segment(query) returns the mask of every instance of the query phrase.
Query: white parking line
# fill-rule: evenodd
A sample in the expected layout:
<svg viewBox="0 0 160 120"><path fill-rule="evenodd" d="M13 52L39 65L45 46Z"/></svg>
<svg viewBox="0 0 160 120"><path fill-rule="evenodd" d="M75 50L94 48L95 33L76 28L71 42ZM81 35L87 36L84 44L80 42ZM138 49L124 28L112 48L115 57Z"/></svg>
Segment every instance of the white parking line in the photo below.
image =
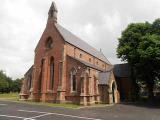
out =
<svg viewBox="0 0 160 120"><path fill-rule="evenodd" d="M0 104L0 106L4 106L8 104L6 104Z"/></svg>
<svg viewBox="0 0 160 120"><path fill-rule="evenodd" d="M22 120L34 120L36 119L26 118L24 119Z"/></svg>
<svg viewBox="0 0 160 120"><path fill-rule="evenodd" d="M30 119L37 118L44 116L50 115L52 113L45 113L47 114L38 115L40 116L31 117Z"/></svg>
<svg viewBox="0 0 160 120"><path fill-rule="evenodd" d="M34 117L30 117L32 118L30 119L35 118L48 115L55 115L69 117L76 118L90 120L103 120L101 119L94 118L84 117L72 115L63 114L55 113L43 112L39 111L35 111L23 110L19 110L17 111L26 112L30 112L34 113L32 112L37 113L43 113L43 115L36 116Z"/></svg>
<svg viewBox="0 0 160 120"><path fill-rule="evenodd" d="M23 110L19 110L17 111L23 112L27 112L38 113L42 113L43 114L44 113L45 114L49 112L45 112L35 111Z"/></svg>
<svg viewBox="0 0 160 120"><path fill-rule="evenodd" d="M15 118L27 120L35 120L33 119L28 118L30 119L28 119L24 117L15 116L5 115L0 115L0 117L6 117L11 118Z"/></svg>

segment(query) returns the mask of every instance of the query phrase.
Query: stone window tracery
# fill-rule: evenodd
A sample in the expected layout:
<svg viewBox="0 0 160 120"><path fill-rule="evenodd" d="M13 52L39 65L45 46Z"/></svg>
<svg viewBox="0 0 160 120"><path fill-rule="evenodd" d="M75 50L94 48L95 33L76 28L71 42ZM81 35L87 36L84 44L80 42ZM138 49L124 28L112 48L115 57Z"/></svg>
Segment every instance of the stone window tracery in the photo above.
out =
<svg viewBox="0 0 160 120"><path fill-rule="evenodd" d="M76 75L76 70L77 69L73 68L70 73L71 85L71 92L75 92L77 88L77 84Z"/></svg>
<svg viewBox="0 0 160 120"><path fill-rule="evenodd" d="M51 37L49 37L46 42L46 49L51 49L53 46L53 41Z"/></svg>
<svg viewBox="0 0 160 120"><path fill-rule="evenodd" d="M84 93L84 79L85 78L81 77L81 93Z"/></svg>
<svg viewBox="0 0 160 120"><path fill-rule="evenodd" d="M54 59L55 58L51 57L50 62L50 89L53 90L54 84Z"/></svg>

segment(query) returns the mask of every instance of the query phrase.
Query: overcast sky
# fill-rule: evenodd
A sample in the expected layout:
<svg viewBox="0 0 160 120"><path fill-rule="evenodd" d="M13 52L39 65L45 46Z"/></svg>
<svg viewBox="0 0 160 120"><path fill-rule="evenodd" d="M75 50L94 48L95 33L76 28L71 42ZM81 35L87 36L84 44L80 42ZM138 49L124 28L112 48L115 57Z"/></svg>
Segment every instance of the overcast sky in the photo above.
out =
<svg viewBox="0 0 160 120"><path fill-rule="evenodd" d="M121 31L125 29L128 24L132 22L142 22L147 21L151 22L160 16L160 0L55 0L58 8L58 23L60 24L99 50L101 48L105 55L110 61L113 64L121 63L121 61L116 58L116 48L118 43L117 38L121 36ZM1 0L0 9L0 69L5 70L6 74L13 78L23 77L23 75L29 68L33 64L34 58L34 50L44 30L47 20L49 7L50 7L52 0Z"/></svg>

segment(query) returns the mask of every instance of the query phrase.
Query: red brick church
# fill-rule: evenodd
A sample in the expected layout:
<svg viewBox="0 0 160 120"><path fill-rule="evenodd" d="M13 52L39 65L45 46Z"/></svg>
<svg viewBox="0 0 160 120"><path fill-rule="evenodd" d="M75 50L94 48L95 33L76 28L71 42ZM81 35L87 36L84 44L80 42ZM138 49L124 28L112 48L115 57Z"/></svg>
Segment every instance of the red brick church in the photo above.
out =
<svg viewBox="0 0 160 120"><path fill-rule="evenodd" d="M35 49L35 55L34 62L33 66L29 69L25 75L20 95L20 100L27 100L47 102L66 103L72 103L85 105L89 105L99 103L115 103L119 102L119 93L117 89L117 85L113 73L113 66L107 59L102 52L97 50L82 40L60 25L57 20L57 15L58 11L56 6L54 2L53 2L49 10L48 14L48 18L47 22L46 27Z"/></svg>

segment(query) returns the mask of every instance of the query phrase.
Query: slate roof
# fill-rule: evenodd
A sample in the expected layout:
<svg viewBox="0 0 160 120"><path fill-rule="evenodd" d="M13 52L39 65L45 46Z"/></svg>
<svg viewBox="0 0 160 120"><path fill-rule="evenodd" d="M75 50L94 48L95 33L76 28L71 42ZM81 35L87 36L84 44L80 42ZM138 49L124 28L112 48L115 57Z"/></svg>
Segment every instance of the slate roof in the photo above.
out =
<svg viewBox="0 0 160 120"><path fill-rule="evenodd" d="M108 85L110 79L111 73L111 71L107 71L105 72L100 72L99 75L99 84L102 85Z"/></svg>
<svg viewBox="0 0 160 120"><path fill-rule="evenodd" d="M108 60L103 54L103 53L97 50L84 41L77 37L77 36L73 34L69 31L60 25L56 23L55 25L57 29L62 36L65 41L77 47L90 54L103 61L107 63L107 64L111 64Z"/></svg>
<svg viewBox="0 0 160 120"><path fill-rule="evenodd" d="M26 74L31 74L33 70L33 64L25 74L24 76L28 75Z"/></svg>
<svg viewBox="0 0 160 120"><path fill-rule="evenodd" d="M81 63L89 67L93 68L102 72L103 71L105 70L103 69L101 69L101 68L89 63L77 58L71 57L73 56L67 56L69 57L80 62Z"/></svg>
<svg viewBox="0 0 160 120"><path fill-rule="evenodd" d="M118 64L114 65L114 70L113 70L116 77L129 77L130 75L130 68L128 64L126 63L124 64Z"/></svg>
<svg viewBox="0 0 160 120"><path fill-rule="evenodd" d="M113 69L113 67L111 67L108 71L104 71L104 70L94 65L84 61L77 58L71 57L73 56L67 56L69 57L75 60L76 60L81 63L87 66L95 69L101 71L100 73L99 71L99 85L108 85L110 79L111 73L111 72Z"/></svg>

